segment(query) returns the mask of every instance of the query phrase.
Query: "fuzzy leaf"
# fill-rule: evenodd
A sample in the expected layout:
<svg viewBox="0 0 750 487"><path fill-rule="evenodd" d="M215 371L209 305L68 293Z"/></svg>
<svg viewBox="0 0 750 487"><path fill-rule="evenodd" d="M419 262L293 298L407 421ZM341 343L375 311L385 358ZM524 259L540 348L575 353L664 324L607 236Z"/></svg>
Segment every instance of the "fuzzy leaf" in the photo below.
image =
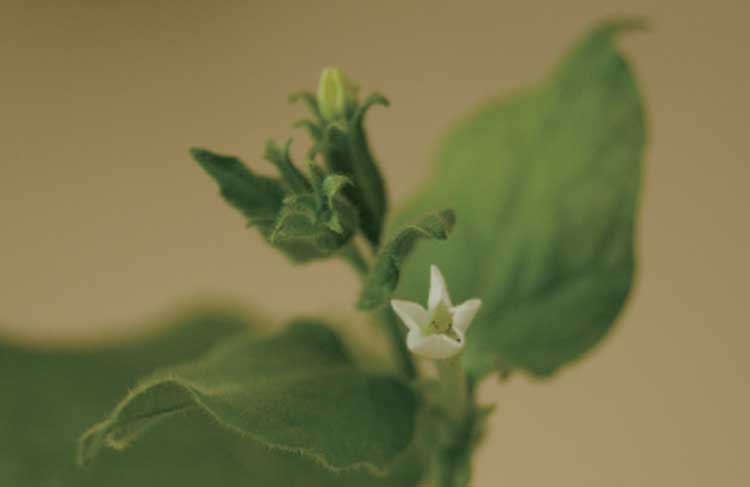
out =
<svg viewBox="0 0 750 487"><path fill-rule="evenodd" d="M283 190L279 182L273 179L255 174L236 157L216 154L204 149L192 148L189 153L216 182L219 186L221 194L228 203L245 215L250 223L259 227L262 232L266 231L272 224L281 205L284 194Z"/></svg>
<svg viewBox="0 0 750 487"><path fill-rule="evenodd" d="M334 206L328 208L325 195L308 194L286 197L269 241L284 252L292 261L303 262L332 256L352 238L357 228L357 218L355 209L345 200L337 198Z"/></svg>
<svg viewBox="0 0 750 487"><path fill-rule="evenodd" d="M230 313L206 312L178 322L163 336L125 345L103 347L95 350L73 351L32 350L0 343L0 383L4 387L0 405L0 485L11 487L131 487L141 485L185 487L257 485L288 487L303 485L307 487L415 487L421 475L421 466L413 451L399 459L388 477L376 477L364 471L331 472L298 454L270 450L256 441L219 426L204 414L196 411L177 416L157 428L135 447L122 452L104 450L94 463L84 469L75 466L75 440L80 431L97 419L102 417L140 376L171 363L185 361L203 352L217 341L243 332L248 326L246 321Z"/></svg>
<svg viewBox="0 0 750 487"><path fill-rule="evenodd" d="M358 302L358 308L365 310L372 309L385 303L393 291L398 285L401 267L405 259L411 252L417 242L424 239L445 240L455 224L455 213L451 210L445 210L438 213L431 214L421 219L418 223L406 226L396 233L394 237L387 243L383 247L379 254L371 272L368 276Z"/></svg>
<svg viewBox="0 0 750 487"><path fill-rule="evenodd" d="M484 304L468 332L465 364L476 377L494 370L524 370L536 375L547 375L587 352L605 336L621 310L631 287L634 268L634 229L645 135L642 103L630 66L613 44L613 35L640 26L637 21L625 20L606 23L584 37L543 83L525 92L493 102L465 119L446 137L440 149L435 177L420 198L399 217L402 222L437 204L453 206L462 224L445 245L425 244L405 268L398 293L404 299L423 299L426 294L426 276L430 264L439 264L456 301L479 296Z"/></svg>
<svg viewBox="0 0 750 487"><path fill-rule="evenodd" d="M174 476L175 485L192 485L176 483L189 476L179 471L185 464L178 461L179 455L171 455L162 462L158 462L157 448L148 448L151 458L140 456L126 465L107 459L88 472L75 466L76 439L81 430L106 413L117 398L142 375L149 373L158 367L185 360L203 352L221 339L241 332L250 326L245 320L233 314L206 312L173 322L161 336L134 343L110 345L93 350L37 350L0 343L0 380L3 390L0 400L0 485L12 487L77 487L150 485L158 476ZM183 452L188 460L198 448L189 446ZM208 465L217 458L206 447ZM203 471L195 472L196 477L206 479Z"/></svg>
<svg viewBox="0 0 750 487"><path fill-rule="evenodd" d="M385 472L412 440L417 402L410 389L393 379L382 377L368 377L357 370L332 332L316 322L297 322L280 335L264 339L247 336L235 339L196 362L157 373L136 386L117 407L109 418L90 429L81 439L80 458L84 462L90 459L105 445L121 450L152 426L182 413L197 410L203 412L221 426L272 449L301 454L333 470L363 467L379 473Z"/></svg>

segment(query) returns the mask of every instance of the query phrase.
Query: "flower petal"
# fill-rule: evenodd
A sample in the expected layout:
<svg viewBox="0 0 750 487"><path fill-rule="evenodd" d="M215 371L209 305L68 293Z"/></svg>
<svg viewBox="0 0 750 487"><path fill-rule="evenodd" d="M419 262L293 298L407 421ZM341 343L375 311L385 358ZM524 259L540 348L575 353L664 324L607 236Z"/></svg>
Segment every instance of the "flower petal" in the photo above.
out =
<svg viewBox="0 0 750 487"><path fill-rule="evenodd" d="M414 353L423 357L433 359L445 359L455 355L460 352L463 347L463 340L459 342L446 336L441 334L425 335L419 330L411 330L407 336L407 347Z"/></svg>
<svg viewBox="0 0 750 487"><path fill-rule="evenodd" d="M394 311L410 330L419 330L420 326L428 321L428 312L419 304L411 301L391 300L391 306Z"/></svg>
<svg viewBox="0 0 750 487"><path fill-rule="evenodd" d="M432 265L431 270L430 287L428 301L428 308L431 310L435 309L439 302L443 301L450 307L452 306L451 301L445 281L444 277L439 269L436 265Z"/></svg>
<svg viewBox="0 0 750 487"><path fill-rule="evenodd" d="M460 332L465 333L479 309L481 305L481 299L471 299L451 309L451 312L453 316L453 326L455 330Z"/></svg>

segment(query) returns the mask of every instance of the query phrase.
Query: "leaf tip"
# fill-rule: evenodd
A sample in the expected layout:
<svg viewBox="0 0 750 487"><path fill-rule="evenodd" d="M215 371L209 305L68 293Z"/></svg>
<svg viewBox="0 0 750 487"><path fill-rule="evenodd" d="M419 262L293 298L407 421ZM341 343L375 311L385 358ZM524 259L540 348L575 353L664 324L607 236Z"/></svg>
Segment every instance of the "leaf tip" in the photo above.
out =
<svg viewBox="0 0 750 487"><path fill-rule="evenodd" d="M188 149L188 152L192 158L199 162L206 159L210 155L209 151L200 147L193 146Z"/></svg>
<svg viewBox="0 0 750 487"><path fill-rule="evenodd" d="M611 37L618 34L631 31L645 31L649 30L649 24L646 18L642 16L632 16L628 17L618 17L605 20L594 30L593 34L607 37Z"/></svg>

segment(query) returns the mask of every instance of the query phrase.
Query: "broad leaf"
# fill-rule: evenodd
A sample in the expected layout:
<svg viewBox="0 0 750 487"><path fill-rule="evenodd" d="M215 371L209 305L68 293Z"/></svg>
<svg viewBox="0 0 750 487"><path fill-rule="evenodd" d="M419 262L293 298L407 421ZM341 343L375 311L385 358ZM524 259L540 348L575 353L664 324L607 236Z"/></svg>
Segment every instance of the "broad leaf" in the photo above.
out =
<svg viewBox="0 0 750 487"><path fill-rule="evenodd" d="M246 336L234 339L196 362L159 372L137 385L115 409L111 416L88 431L81 440L81 458L88 461L104 444L120 449L126 446L151 426L187 411L200 410L220 426L270 448L301 454L335 470L362 466L381 473L387 470L398 455L406 449L413 437L416 402L411 390L393 379L366 376L355 368L335 335L316 322L297 322L280 335L262 339Z"/></svg>
<svg viewBox="0 0 750 487"><path fill-rule="evenodd" d="M137 445L122 452L108 451L89 468L78 468L76 482L59 487L131 487L155 485L158 480L158 486L191 487L223 486L230 487L256 486L290 487L416 487L423 473L418 458L412 453L397 461L388 477L375 476L363 470L332 472L299 454L269 449L255 441L219 427L203 414L193 411L165 423ZM37 487L18 483L18 487Z"/></svg>
<svg viewBox="0 0 750 487"><path fill-rule="evenodd" d="M72 487L102 485L135 485L118 482L118 478L108 478L107 469L97 467L96 471L86 473L75 465L76 441L82 429L107 412L113 402L142 375L151 372L157 367L187 359L206 350L220 339L240 332L248 326L245 320L230 314L208 312L175 322L164 335L144 342L104 347L94 350L36 350L0 344L0 485L12 487L44 487L49 486ZM145 471L160 472L155 457L148 463L134 463L131 479L140 476L145 485L150 483Z"/></svg>
<svg viewBox="0 0 750 487"><path fill-rule="evenodd" d="M445 240L455 224L455 213L451 210L444 211L428 215L416 223L403 227L383 246L371 271L367 278L358 303L360 309L368 310L384 304L398 284L401 268L406 258L412 251L416 243L420 240Z"/></svg>
<svg viewBox="0 0 750 487"><path fill-rule="evenodd" d="M153 431L136 446L123 452L105 451L86 469L75 465L76 440L80 432L98 418L102 417L139 377L165 365L191 359L223 338L240 333L248 327L245 321L231 314L210 312L180 321L164 336L131 344L86 351L38 350L0 344L0 485L10 487L131 487L141 485L185 487L260 485L284 487L347 487L353 485L365 487L415 487L421 475L421 465L416 453L410 450L398 459L390 476L381 479L361 470L332 473L299 454L270 450L256 441L219 426L204 414L197 411L178 416Z"/></svg>
<svg viewBox="0 0 750 487"><path fill-rule="evenodd" d="M405 266L398 296L416 300L426 297L426 277L429 264L439 264L457 301L479 296L484 303L468 334L465 364L476 377L494 370L522 369L536 375L547 375L593 348L608 332L629 294L634 270L634 232L644 139L644 119L641 100L630 66L613 44L613 35L640 26L639 22L627 20L604 24L583 38L544 82L529 90L491 103L462 121L445 139L440 150L435 176L425 191L398 219L403 222L428 209L442 204L454 208L460 223L447 243L436 245L426 243Z"/></svg>

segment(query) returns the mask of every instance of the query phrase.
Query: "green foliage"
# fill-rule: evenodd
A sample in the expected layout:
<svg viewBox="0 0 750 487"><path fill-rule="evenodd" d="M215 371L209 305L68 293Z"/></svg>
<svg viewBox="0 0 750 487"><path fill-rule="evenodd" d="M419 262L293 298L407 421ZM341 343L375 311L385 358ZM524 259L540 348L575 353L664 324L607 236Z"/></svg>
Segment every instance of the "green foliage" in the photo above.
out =
<svg viewBox="0 0 750 487"><path fill-rule="evenodd" d="M270 178L256 175L236 157L216 154L206 150L192 147L190 154L211 177L215 179L219 186L221 194L227 202L241 212L248 220L250 224L258 227L262 233L268 232L272 225L281 206L284 193L279 182Z"/></svg>
<svg viewBox="0 0 750 487"><path fill-rule="evenodd" d="M75 466L75 442L82 430L107 411L118 397L141 376L160 366L184 360L202 352L221 339L239 333L248 326L245 320L231 314L208 312L172 323L162 336L137 343L103 347L95 350L35 350L0 344L0 384L2 388L0 399L0 485L10 487L80 487L108 485L117 486L148 485L160 476L176 476L175 483L188 476L176 467L185 464L176 454L155 462L157 448L149 448L151 458L141 456L126 462L107 459L91 471L83 471ZM187 458L197 458L191 450L203 449L209 463L217 457L209 448L189 445L182 449ZM133 483L127 483L114 473L124 473ZM206 479L202 469L194 475ZM166 439L171 445L180 435L173 439Z"/></svg>
<svg viewBox="0 0 750 487"><path fill-rule="evenodd" d="M284 333L263 339L246 336L235 338L198 361L157 373L137 385L115 409L111 416L91 429L82 437L80 455L81 461L88 461L104 444L121 450L151 426L186 411L201 410L221 426L270 448L301 454L333 470L361 467L383 473L412 440L417 403L410 389L393 379L385 377L369 377L356 369L333 333L317 322L299 322L290 326Z"/></svg>
<svg viewBox="0 0 750 487"><path fill-rule="evenodd" d="M545 377L594 347L610 330L631 289L635 264L634 229L645 135L642 104L631 69L612 41L615 34L641 26L636 20L606 23L584 37L541 84L514 96L492 102L457 125L441 145L434 178L397 220L402 226L381 246L386 204L385 186L367 142L362 118L372 104L388 104L379 94L358 102L356 88L338 69L325 70L318 96L305 92L294 97L307 104L315 119L302 121L316 143L308 154L306 174L294 165L288 147L269 142L265 156L278 170L279 179L256 175L237 158L192 148L191 155L218 184L222 195L266 240L298 263L342 254L366 276L358 307L367 310L382 307L393 293L419 302L425 297L429 264L439 264L457 300L478 296L484 303L467 336L463 365L472 376L468 382L458 359L438 363L439 380L420 382L394 314L380 308L405 377L416 380L407 386L398 378L372 375L357 368L335 334L318 321L297 321L275 336L256 337L245 320L226 313L206 313L182 321L163 337L94 350L36 351L0 344L0 486L65 487L156 485L193 486L226 485L406 487L416 487L427 465L435 486L468 486L472 457L491 409L476 406L473 396L475 382L489 373L520 370ZM351 241L359 229L378 253L371 269ZM72 466L76 434L101 417L107 418L85 431L78 444L79 462L91 465L82 470ZM152 433L133 448L126 448L148 431ZM454 207L420 218L428 210ZM314 162L321 155L327 169ZM457 213L461 224L452 232Z"/></svg>
<svg viewBox="0 0 750 487"><path fill-rule="evenodd" d="M439 245L426 243L404 268L398 295L407 299L420 299L426 295L425 278L429 264L438 264L460 300L479 296L484 303L468 334L465 365L477 378L493 370L521 369L536 375L547 375L591 349L604 337L626 301L634 270L634 225L644 143L644 124L641 100L631 69L611 41L615 34L641 26L638 22L628 20L604 24L583 38L544 82L530 90L490 103L458 124L445 139L439 152L435 176L423 193L399 216L402 222L438 204L454 207L461 223L447 243Z"/></svg>
<svg viewBox="0 0 750 487"><path fill-rule="evenodd" d="M346 178L340 175L328 174L313 163L309 162L312 182L294 165L289 154L290 140L282 149L272 142L268 142L265 158L276 166L282 178L281 181L253 174L237 157L218 155L203 149L191 149L191 154L195 159L219 185L221 193L227 202L245 215L250 225L256 226L264 237L274 246L285 253L292 261L300 263L335 255L349 242L358 229L357 211L341 193Z"/></svg>
<svg viewBox="0 0 750 487"><path fill-rule="evenodd" d="M293 261L304 262L333 255L351 239L356 229L357 216L352 206L346 201L342 199L330 200L334 205L324 207L316 196L311 194L289 196L285 201L270 238L270 242L285 252Z"/></svg>
<svg viewBox="0 0 750 487"><path fill-rule="evenodd" d="M315 142L311 155L322 154L329 170L334 173L346 176L353 184L344 188L344 195L357 207L362 233L375 249L379 244L387 208L387 199L384 181L370 149L364 127L364 117L370 107L376 104L388 106L388 100L380 94L371 94L360 104L352 93L351 82L342 80L336 83L342 86L336 89L338 102L330 101L331 108L321 115L318 99L310 93L300 93L291 97L291 101L302 100L307 104L316 120L303 120L295 124L306 128ZM325 100L329 100L332 90L328 87L333 78L330 72L325 71L321 80ZM328 82L324 83L324 78L329 78Z"/></svg>
<svg viewBox="0 0 750 487"><path fill-rule="evenodd" d="M285 487L346 487L354 485L365 487L415 487L421 475L420 461L412 447L398 458L389 477L375 477L363 469L332 473L303 455L271 449L254 440L222 427L197 409L177 415L154 430L134 447L121 452L103 450L95 462L83 469L75 465L76 440L82 430L106 413L139 377L171 364L190 360L222 341L245 340L249 325L246 320L230 313L206 312L173 323L163 335L132 343L89 350L35 350L0 343L0 382L3 388L0 404L0 485L10 487L131 487L141 485L204 487L208 485L237 486L251 484Z"/></svg>
<svg viewBox="0 0 750 487"><path fill-rule="evenodd" d="M382 247L371 272L367 277L358 304L359 308L365 310L372 309L384 304L398 284L401 268L406 258L412 251L417 242L424 239L445 240L455 224L455 213L451 210L445 210L424 217L417 223L408 225L399 230L391 240Z"/></svg>

